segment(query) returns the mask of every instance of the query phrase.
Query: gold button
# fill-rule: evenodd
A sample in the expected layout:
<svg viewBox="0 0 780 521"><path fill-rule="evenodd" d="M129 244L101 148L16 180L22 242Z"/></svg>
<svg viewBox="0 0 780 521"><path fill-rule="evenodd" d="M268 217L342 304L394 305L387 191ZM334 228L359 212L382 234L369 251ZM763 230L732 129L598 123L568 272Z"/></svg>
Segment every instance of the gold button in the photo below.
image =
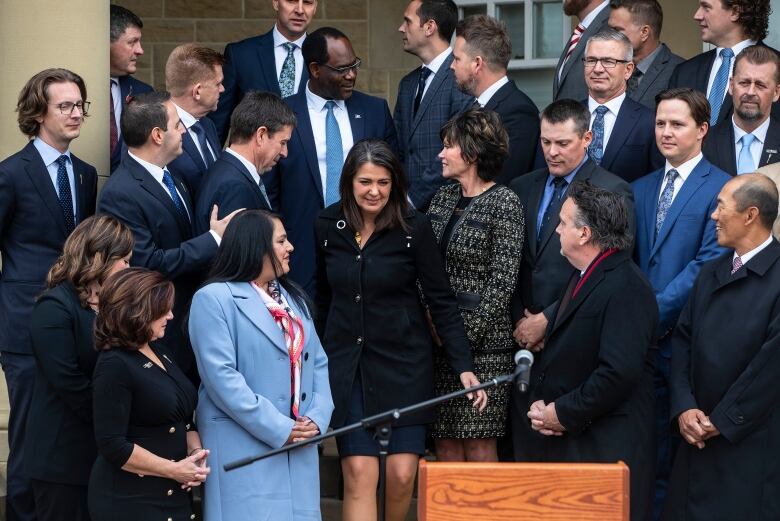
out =
<svg viewBox="0 0 780 521"><path fill-rule="evenodd" d="M175 427L170 427L169 432L170 433L172 434L175 433L176 430Z"/></svg>
<svg viewBox="0 0 780 521"><path fill-rule="evenodd" d="M168 497L173 495L173 491L174 490L170 489L167 492Z"/></svg>

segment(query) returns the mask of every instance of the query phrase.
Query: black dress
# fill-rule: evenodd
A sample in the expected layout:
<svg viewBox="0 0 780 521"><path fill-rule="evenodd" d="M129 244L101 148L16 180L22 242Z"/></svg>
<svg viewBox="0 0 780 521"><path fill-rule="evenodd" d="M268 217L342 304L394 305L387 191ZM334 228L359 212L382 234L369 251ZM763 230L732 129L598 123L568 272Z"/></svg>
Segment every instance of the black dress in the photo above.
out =
<svg viewBox="0 0 780 521"><path fill-rule="evenodd" d="M196 389L181 370L172 361L174 357L160 345L152 348L164 366L163 370L140 352L115 349L100 353L93 378L95 435L99 453L92 470L89 485L89 508L92 521L132 521L147 520L189 521L192 515L191 495L181 489L180 484L167 478L144 476L120 469L129 459L135 443L161 458L179 461L187 456L186 432L194 428L192 420L197 398Z"/></svg>

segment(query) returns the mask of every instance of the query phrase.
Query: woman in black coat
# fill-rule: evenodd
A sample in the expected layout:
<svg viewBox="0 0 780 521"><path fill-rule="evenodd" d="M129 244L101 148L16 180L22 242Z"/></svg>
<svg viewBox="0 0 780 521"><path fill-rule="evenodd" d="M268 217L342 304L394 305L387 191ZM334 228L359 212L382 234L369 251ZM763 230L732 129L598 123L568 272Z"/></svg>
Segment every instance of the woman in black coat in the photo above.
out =
<svg viewBox="0 0 780 521"><path fill-rule="evenodd" d="M175 363L173 355L162 346L149 344L165 335L166 325L173 315L174 287L160 273L140 268L130 268L109 278L100 293L101 309L95 323L95 344L101 351L94 372L94 409L95 435L99 453L90 475L88 498L91 521L190 520L192 515L190 488L202 484L210 470L205 464L208 451L203 449L192 419L197 397L195 387Z"/></svg>
<svg viewBox="0 0 780 521"><path fill-rule="evenodd" d="M450 363L465 388L479 383L472 371L471 354L455 298L449 284L429 221L425 216L408 208L402 167L388 146L380 140L363 140L354 145L346 160L340 181L341 201L325 209L318 218L315 229L318 250L317 303L318 330L328 356L331 387L335 408L330 424L335 428L385 410L409 405L433 397L433 356L432 339L419 298L417 280L422 289L439 335L446 347ZM371 433L362 430L337 439L345 484L344 519L364 521L376 518L376 490L378 475L378 446ZM387 495L386 518L390 521L405 519L411 496L419 456L424 453L425 424L433 420L434 412L428 411L414 417L404 418L393 430L387 465ZM488 396L481 390L472 397L476 408L485 408Z"/></svg>
<svg viewBox="0 0 780 521"><path fill-rule="evenodd" d="M36 518L40 521L88 521L87 500L87 485L91 468L97 453L93 432L92 409L92 374L98 354L93 345L93 324L98 308L98 291L105 280L112 274L127 267L133 249L133 236L127 227L111 216L93 216L81 222L66 240L62 254L50 270L47 277L48 290L38 299L31 316L30 328L36 373L32 399L27 421L28 445L24 454L24 464L32 482Z"/></svg>

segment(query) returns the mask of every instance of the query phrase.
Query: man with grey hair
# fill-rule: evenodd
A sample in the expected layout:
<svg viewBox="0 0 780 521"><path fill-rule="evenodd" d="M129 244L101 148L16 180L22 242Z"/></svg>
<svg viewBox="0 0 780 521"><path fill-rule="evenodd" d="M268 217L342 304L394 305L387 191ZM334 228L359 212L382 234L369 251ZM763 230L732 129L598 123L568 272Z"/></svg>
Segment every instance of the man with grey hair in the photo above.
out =
<svg viewBox="0 0 780 521"><path fill-rule="evenodd" d="M589 148L589 155L598 164L607 170L630 182L663 166L663 159L655 145L654 128L654 112L628 97L626 93L627 82L634 70L633 49L630 40L621 32L608 28L599 32L588 40L585 51L584 64L585 81L588 89L588 98L586 103L591 114L590 128L594 136Z"/></svg>
<svg viewBox="0 0 780 521"><path fill-rule="evenodd" d="M664 519L693 521L715 519L776 520L780 511L780 500L777 464L780 459L780 389L776 382L780 369L780 245L770 234L777 215L778 192L774 183L763 174L746 174L731 179L720 191L716 210L712 213L719 245L730 249L726 254L704 265L678 322L672 341L671 382L671 407L673 422L685 441L678 450L672 472Z"/></svg>
<svg viewBox="0 0 780 521"><path fill-rule="evenodd" d="M507 67L512 54L512 45L504 23L487 15L474 15L459 21L455 29L456 39L452 51L453 59L450 67L454 73L456 83L461 90L474 97L473 105L497 112L509 136L509 156L504 163L503 171L495 181L506 185L514 178L532 170L539 136L539 112L532 100L507 77Z"/></svg>
<svg viewBox="0 0 780 521"><path fill-rule="evenodd" d="M554 312L554 319L545 336L545 349L540 363L533 364L527 421L514 424L521 447L536 448L521 453L521 459L546 462L605 462L624 461L630 468L631 520L648 520L653 478L653 340L658 321L658 310L652 289L631 258L630 211L621 195L580 181L573 183L560 210L557 232L562 252L574 270Z"/></svg>

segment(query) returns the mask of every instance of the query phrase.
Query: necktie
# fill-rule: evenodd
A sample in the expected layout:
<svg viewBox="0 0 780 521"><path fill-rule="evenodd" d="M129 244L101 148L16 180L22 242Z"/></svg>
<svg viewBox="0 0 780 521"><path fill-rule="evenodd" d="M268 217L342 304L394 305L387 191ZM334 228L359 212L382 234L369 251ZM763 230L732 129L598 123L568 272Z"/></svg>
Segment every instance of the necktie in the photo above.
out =
<svg viewBox="0 0 780 521"><path fill-rule="evenodd" d="M283 44L288 53L282 66L279 79L280 90L282 98L294 95L295 85L295 69L296 71L294 51L297 46L294 43L288 42Z"/></svg>
<svg viewBox="0 0 780 521"><path fill-rule="evenodd" d="M419 73L418 79L418 83L416 96L414 102L414 114L416 115L423 97L426 81L428 77L432 72L428 67L422 66Z"/></svg>
<svg viewBox="0 0 780 521"><path fill-rule="evenodd" d="M600 165L604 152L604 117L609 109L605 106L601 105L595 109L596 115L592 127L593 139L589 147L589 155L596 163Z"/></svg>
<svg viewBox="0 0 780 521"><path fill-rule="evenodd" d="M737 165L737 174L752 173L756 170L753 156L750 150L752 144L755 139L755 135L749 133L742 136L740 140L742 146L739 155Z"/></svg>
<svg viewBox="0 0 780 521"><path fill-rule="evenodd" d="M671 205L672 205L674 193L674 183L679 174L675 169L670 169L666 175L667 180L660 197L658 204L656 216L655 234L657 236L664 222L666 216Z"/></svg>
<svg viewBox="0 0 780 521"><path fill-rule="evenodd" d="M209 150L205 130L200 121L196 121L191 127L191 129L197 136L203 160L207 169L211 167L215 162L211 152Z"/></svg>
<svg viewBox="0 0 780 521"><path fill-rule="evenodd" d="M325 203L326 207L340 200L339 189L339 183L341 171L343 164L343 149L339 125L333 112L333 110L336 105L334 101L330 100L326 104L327 111L326 118L326 180Z"/></svg>
<svg viewBox="0 0 780 521"><path fill-rule="evenodd" d="M173 178L169 171L167 169L163 169L163 182L172 200L174 205L181 215L185 217L189 221L189 217L182 201L178 194Z"/></svg>
<svg viewBox="0 0 780 521"><path fill-rule="evenodd" d="M111 101L110 106L110 154L113 155L115 149L118 142L118 130L116 122L114 104L115 102L113 92L114 81L110 79L110 97Z"/></svg>
<svg viewBox="0 0 780 521"><path fill-rule="evenodd" d="M542 218L539 224L537 232L537 240L541 240L544 235L544 231L551 219L554 211L559 209L562 196L568 184L567 180L563 177L553 177L553 195L545 210Z"/></svg>
<svg viewBox="0 0 780 521"><path fill-rule="evenodd" d="M58 165L57 178L58 197L59 203L63 213L66 231L68 235L75 229L75 221L71 188L67 172L66 164L70 158L66 155L61 155L57 160Z"/></svg>
<svg viewBox="0 0 780 521"><path fill-rule="evenodd" d="M567 52L563 61L561 65L561 71L568 60L576 47L581 38L582 35L586 29L582 24L578 24L573 32L571 37L569 41Z"/></svg>
<svg viewBox="0 0 780 521"><path fill-rule="evenodd" d="M719 113L723 102L729 77L731 63L735 53L729 48L725 48L720 51L721 60L721 64L717 72L712 85L708 99L711 106L711 111L710 126L715 125L718 120Z"/></svg>
<svg viewBox="0 0 780 521"><path fill-rule="evenodd" d="M740 257L741 256L735 256L733 260L731 274L733 274L739 270L743 265L742 261Z"/></svg>
<svg viewBox="0 0 780 521"><path fill-rule="evenodd" d="M266 188L263 183L262 179L260 179L258 185L260 190L267 205L270 210L271 206L270 201L268 197Z"/></svg>
<svg viewBox="0 0 780 521"><path fill-rule="evenodd" d="M627 92L629 95L636 91L640 82L641 78L643 74L637 67L635 67L630 78L627 83Z"/></svg>

